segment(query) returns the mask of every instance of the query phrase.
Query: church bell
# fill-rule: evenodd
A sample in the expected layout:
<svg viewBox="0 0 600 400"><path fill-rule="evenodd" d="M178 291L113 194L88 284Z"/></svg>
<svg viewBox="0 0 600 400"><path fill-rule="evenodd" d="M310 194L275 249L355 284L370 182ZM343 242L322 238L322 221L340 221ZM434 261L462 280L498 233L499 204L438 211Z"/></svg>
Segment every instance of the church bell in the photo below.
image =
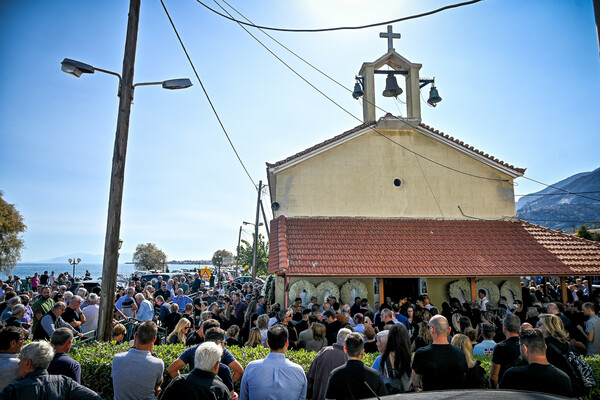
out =
<svg viewBox="0 0 600 400"><path fill-rule="evenodd" d="M354 99L358 99L359 97L363 96L364 93L361 86L359 82L356 82L354 88L353 93L352 95Z"/></svg>
<svg viewBox="0 0 600 400"><path fill-rule="evenodd" d="M429 98L427 101L427 103L434 107L440 102L442 101L442 99L439 95L437 88L432 84L431 88L430 89Z"/></svg>
<svg viewBox="0 0 600 400"><path fill-rule="evenodd" d="M385 89L382 93L384 97L396 97L402 94L403 90L399 87L396 79L393 73L388 73L387 76L386 81L386 85Z"/></svg>

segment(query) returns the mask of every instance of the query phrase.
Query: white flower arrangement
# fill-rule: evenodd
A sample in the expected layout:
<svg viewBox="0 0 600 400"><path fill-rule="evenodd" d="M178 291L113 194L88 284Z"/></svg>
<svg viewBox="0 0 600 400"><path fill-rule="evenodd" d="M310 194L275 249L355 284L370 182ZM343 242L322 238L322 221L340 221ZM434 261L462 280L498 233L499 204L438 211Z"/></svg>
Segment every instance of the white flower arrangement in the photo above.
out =
<svg viewBox="0 0 600 400"><path fill-rule="evenodd" d="M340 294L339 287L332 282L328 280L320 283L316 288L318 303L322 304L326 301L328 296L334 296L339 302Z"/></svg>
<svg viewBox="0 0 600 400"><path fill-rule="evenodd" d="M487 298L492 306L496 307L498 303L500 295L499 289L497 285L490 281L485 279L481 279L476 281L476 288L478 292L481 289L486 290Z"/></svg>
<svg viewBox="0 0 600 400"><path fill-rule="evenodd" d="M354 304L354 297L366 298L368 294L367 288L364 283L357 279L351 279L343 285L340 293L342 301L347 304Z"/></svg>
<svg viewBox="0 0 600 400"><path fill-rule="evenodd" d="M462 303L471 301L470 288L470 283L465 279L461 279L450 283L448 292L450 298L457 298Z"/></svg>
<svg viewBox="0 0 600 400"><path fill-rule="evenodd" d="M521 298L521 289L520 285L513 281L508 280L504 281L500 287L500 295L506 297L509 306L513 306L514 300Z"/></svg>
<svg viewBox="0 0 600 400"><path fill-rule="evenodd" d="M293 303L295 299L299 297L303 298L303 305L309 304L311 297L316 296L316 290L315 286L311 283L305 280L300 280L291 285L289 291L289 295L290 303ZM302 296L303 292L306 292L306 296Z"/></svg>
<svg viewBox="0 0 600 400"><path fill-rule="evenodd" d="M261 295L265 296L266 301L273 301L274 297L274 293L275 275L273 274L269 274L266 278L266 279L261 291Z"/></svg>

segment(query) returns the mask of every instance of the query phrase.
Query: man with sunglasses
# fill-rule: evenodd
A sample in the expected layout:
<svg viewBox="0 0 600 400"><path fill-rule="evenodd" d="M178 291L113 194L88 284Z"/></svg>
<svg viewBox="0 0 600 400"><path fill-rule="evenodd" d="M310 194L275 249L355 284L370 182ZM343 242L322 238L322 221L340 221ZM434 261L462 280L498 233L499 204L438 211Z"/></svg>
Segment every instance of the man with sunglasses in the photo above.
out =
<svg viewBox="0 0 600 400"><path fill-rule="evenodd" d="M65 311L67 306L64 302L57 302L51 311L46 314L40 321L40 324L38 325L33 337L34 340L49 340L52 336L56 329L63 327L69 328L73 332L74 336L80 337L84 336L69 324L62 319L62 316Z"/></svg>

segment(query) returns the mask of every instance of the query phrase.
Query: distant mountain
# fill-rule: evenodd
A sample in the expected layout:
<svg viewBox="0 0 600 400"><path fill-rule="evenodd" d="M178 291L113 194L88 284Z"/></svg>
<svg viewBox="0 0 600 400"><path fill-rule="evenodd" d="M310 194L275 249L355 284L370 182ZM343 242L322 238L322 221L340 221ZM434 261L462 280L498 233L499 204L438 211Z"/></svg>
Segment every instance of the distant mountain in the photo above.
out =
<svg viewBox="0 0 600 400"><path fill-rule="evenodd" d="M579 173L552 185L556 187L579 195L572 195L551 187L523 197L516 202L517 216L522 219L540 225L569 232L576 230L582 225L581 221L600 221L600 168L590 172ZM600 223L593 224L587 223L588 228L600 228ZM560 221L576 221L574 222L558 222ZM592 200L597 198L599 201Z"/></svg>
<svg viewBox="0 0 600 400"><path fill-rule="evenodd" d="M68 258L82 258L82 263L103 264L103 254L74 253L66 255L49 259L34 261L32 262L37 263L60 263L64 262L67 263ZM128 253L121 253L119 259L121 263L123 263L132 260L134 254Z"/></svg>

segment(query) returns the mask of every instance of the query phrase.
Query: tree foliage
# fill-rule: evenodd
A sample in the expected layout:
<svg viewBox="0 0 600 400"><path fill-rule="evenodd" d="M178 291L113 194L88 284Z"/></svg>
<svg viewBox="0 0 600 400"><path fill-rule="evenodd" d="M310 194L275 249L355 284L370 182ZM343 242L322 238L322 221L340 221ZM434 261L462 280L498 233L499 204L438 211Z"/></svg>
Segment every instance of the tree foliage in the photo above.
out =
<svg viewBox="0 0 600 400"><path fill-rule="evenodd" d="M226 250L222 249L224 250L218 250L214 252L212 259L212 265L217 266L222 266L223 260L223 258L232 257L233 257L233 255L230 251Z"/></svg>
<svg viewBox="0 0 600 400"><path fill-rule="evenodd" d="M21 258L21 252L24 247L24 241L20 236L27 228L23 221L23 218L13 204L9 204L2 198L3 194L0 190L0 271L9 274Z"/></svg>
<svg viewBox="0 0 600 400"><path fill-rule="evenodd" d="M257 241L257 275L266 275L268 272L269 243L264 241L263 235L259 233ZM242 240L240 245L238 263L241 267L244 275L251 275L251 269L253 262L253 244L245 240ZM254 233L253 238L254 240Z"/></svg>
<svg viewBox="0 0 600 400"><path fill-rule="evenodd" d="M138 244L133 257L133 261L137 269L150 270L158 270L165 271L167 264L167 255L154 244L152 243Z"/></svg>

